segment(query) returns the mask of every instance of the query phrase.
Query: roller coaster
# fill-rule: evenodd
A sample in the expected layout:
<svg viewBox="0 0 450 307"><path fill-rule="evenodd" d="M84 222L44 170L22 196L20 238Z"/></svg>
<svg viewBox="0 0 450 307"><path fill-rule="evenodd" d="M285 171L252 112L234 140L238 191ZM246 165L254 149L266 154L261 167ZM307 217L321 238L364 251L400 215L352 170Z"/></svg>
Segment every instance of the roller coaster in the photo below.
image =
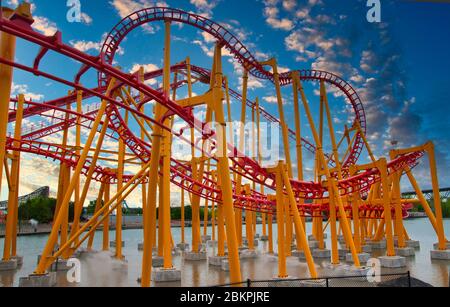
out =
<svg viewBox="0 0 450 307"><path fill-rule="evenodd" d="M340 263L338 244L348 249L356 269L365 267L361 255L368 245L386 242L387 257L393 257L411 241L402 221L413 206L420 203L424 208L438 237L440 251L448 251L443 225L440 198L436 196L433 211L411 171L428 155L434 195L440 195L433 144L429 142L419 147L391 150L389 159L376 159L366 138L367 124L363 103L358 94L350 84L335 74L317 70L295 70L280 73L276 59L256 59L241 41L223 26L199 15L165 7L152 7L132 13L117 24L107 36L98 56L88 55L63 42L61 31L47 37L34 30L29 4L24 3L14 10L3 7L0 22L1 39L0 60L0 161L0 179L5 171L9 188L7 224L3 260L8 261L17 256L16 246L20 153L36 155L60 163L57 207L52 230L33 276L45 276L54 261L71 258L87 241L87 251L91 251L96 229L103 228L103 250L109 250L109 216L116 211L115 259L122 259L122 240L121 209L126 198L137 188L141 187L144 218L144 234L141 283L145 288L151 285L154 246L163 261L161 272L173 271L172 251L176 246L171 237L170 205L171 187L178 187L181 192L181 206L184 213L185 195L189 195L192 208L192 245L188 257L201 258L203 254L200 217L200 202L205 201L205 225L209 222L208 211L212 212L212 240L217 242L217 257L229 260L230 282L242 282L240 252L244 247L253 252L257 217L262 220L262 239L267 240L270 254L277 249L279 278L287 278L286 257L296 254L304 254L312 278L319 278L314 262L315 254L311 242L317 243L316 250L325 251L324 232L330 230L332 244L329 258L334 266ZM114 66L117 50L130 32L144 25L163 21L165 29L163 68L155 71L139 71L127 73ZM189 58L179 63L171 63L171 24L181 23L209 34L216 40L212 69L192 65ZM13 70L20 70L61 84L73 89L68 95L46 102L35 102L20 95L11 98ZM270 168L262 165L260 126L262 120L280 125L283 138L284 159ZM339 141L336 137L327 96L327 87L339 91L351 107L355 119ZM239 145L233 143L230 99L241 102L241 123L245 123L248 109L256 121L252 142L257 149L251 157L244 153L243 145L244 131L240 130ZM270 82L276 92L279 115L274 116L261 107L260 102L249 98L248 80L249 76ZM42 70L41 62L50 51L81 65L71 81ZM231 89L222 68L222 50L227 50L242 68L242 93ZM40 48L30 67L15 59L16 37ZM90 186L95 183L100 184L95 214L87 223L80 223L80 217ZM305 83L320 84L320 124L315 122L303 87ZM295 129L287 126L281 89L292 87L295 116ZM191 161L182 161L174 157L171 147L174 139L180 140L191 147ZM304 149L315 157L314 182L304 180L303 157ZM400 182L404 175L410 180L418 199L402 199ZM84 87L81 81L89 70L98 74L98 85L94 88ZM300 116L301 110L306 115L313 142L302 136ZM324 152L324 133L325 121L328 127L332 152ZM43 119L41 124L22 130L24 118ZM194 96L193 87L197 82L210 87L205 94ZM101 149L105 139L117 142L117 151L113 152ZM75 215L73 223L68 222L68 207L71 199L75 199ZM163 78L163 87L159 89L149 86L148 80ZM68 132L71 128L76 130L76 145L68 145ZM313 219L312 239L306 235L306 217ZM207 108L205 121L195 117L195 110L200 107ZM177 99L177 90L188 87L188 98ZM140 170L133 174L124 174L126 165L138 166ZM47 136L63 134L59 143L44 141ZM182 215L182 241L178 246L187 249ZM372 163L357 164L366 151ZM82 128L90 132L82 146L80 132ZM184 123L184 128L177 130L173 128L175 119ZM290 143L296 144L296 159L291 156ZM105 167L102 161L115 162L118 168ZM276 218L277 242L273 237L274 218ZM140 128L140 136L131 127L131 121ZM216 123L212 129L204 129L214 119ZM14 126L14 133L8 133L8 123ZM243 217L245 213L245 241L243 233ZM80 176L86 176L84 185L80 184ZM112 194L111 187L115 185L118 193ZM294 174L293 166L296 162L298 174ZM339 153L347 143L344 156ZM97 103L87 103L89 99L97 99Z"/></svg>

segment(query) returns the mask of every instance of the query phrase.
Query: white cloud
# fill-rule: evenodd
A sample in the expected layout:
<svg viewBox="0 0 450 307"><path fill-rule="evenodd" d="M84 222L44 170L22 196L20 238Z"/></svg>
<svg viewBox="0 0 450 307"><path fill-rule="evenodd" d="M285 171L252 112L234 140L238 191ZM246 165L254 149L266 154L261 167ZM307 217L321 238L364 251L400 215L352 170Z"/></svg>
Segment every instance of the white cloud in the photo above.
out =
<svg viewBox="0 0 450 307"><path fill-rule="evenodd" d="M37 94L29 91L28 85L22 84L15 84L13 81L12 86L12 95L24 94L25 98L28 100L37 101L41 101L44 99L44 95L40 94Z"/></svg>
<svg viewBox="0 0 450 307"><path fill-rule="evenodd" d="M39 16L34 16L34 22L32 26L35 30L40 32L47 36L51 36L55 34L58 30L56 25L55 23L50 21L48 18Z"/></svg>
<svg viewBox="0 0 450 307"><path fill-rule="evenodd" d="M277 29L288 31L292 30L294 26L293 22L289 19L287 18L283 18L279 19L278 16L279 11L277 7L271 6L267 6L264 11L264 14L266 18L266 21L272 28Z"/></svg>
<svg viewBox="0 0 450 307"><path fill-rule="evenodd" d="M91 25L93 23L93 19L87 14L83 12L81 15L81 19L83 23L87 25Z"/></svg>

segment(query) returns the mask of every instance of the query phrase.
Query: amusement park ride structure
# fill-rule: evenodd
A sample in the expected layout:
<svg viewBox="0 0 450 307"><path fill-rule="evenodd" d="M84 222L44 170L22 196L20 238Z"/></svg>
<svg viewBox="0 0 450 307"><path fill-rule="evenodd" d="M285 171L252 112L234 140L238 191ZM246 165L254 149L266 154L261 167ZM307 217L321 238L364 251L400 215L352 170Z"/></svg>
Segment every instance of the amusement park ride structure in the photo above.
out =
<svg viewBox="0 0 450 307"><path fill-rule="evenodd" d="M362 102L350 84L332 73L314 70L296 70L279 74L276 59L259 62L238 39L222 26L201 16L170 8L154 7L138 11L123 19L108 35L98 56L88 55L64 43L60 31L50 38L33 30L29 3L23 3L15 11L3 7L0 22L1 39L0 52L0 185L4 172L9 188L7 225L2 262L8 262L17 257L16 244L17 207L20 155L25 152L60 162L57 208L51 232L33 277L45 276L53 262L70 258L87 241L89 251L97 229L103 227L103 250L109 250L109 216L117 211L115 258L122 260L122 203L139 185L142 190L144 236L141 285L151 286L153 247L157 247L157 253L163 260L163 267L158 272L173 272L172 251L175 246L171 236L170 203L171 185L181 188L182 215L186 194L190 197L192 208L192 254L203 254L199 203L204 199L206 208L212 211L212 236L217 242L217 256L229 260L230 282L242 282L239 250L247 243L247 249L253 250L257 214L262 217L262 236L269 241L269 252L274 254L273 219L276 215L279 278L287 278L286 257L292 254L292 243L296 240L294 251L305 256L311 277L319 278L305 225L307 216L313 218L312 236L318 244L318 250L325 250L324 233L328 228L331 235L331 264L340 264L338 243L350 252L356 270L363 267L361 255L366 245L386 242L386 262L408 248L409 236L402 222L416 202L423 206L438 237L437 251L431 251L432 257L448 257L449 252L443 226L440 198L434 197L434 213L421 191L412 170L427 153L434 195L440 195L433 144L429 143L415 148L391 150L389 163L386 158L376 159L366 139L366 119ZM148 72L126 73L113 66L114 57L121 43L131 31L145 24L160 21L165 22L164 69ZM191 64L189 58L178 64L171 64L171 27L172 23L183 23L212 35L216 40L212 69L208 70ZM11 99L13 68L64 84L74 90L66 96L42 103L26 101L23 95ZM251 110L256 123L252 146L257 146L256 157L244 156L242 142L236 147L229 142L232 131L225 122L231 122L230 97L242 102L241 122L245 123L247 110ZM275 166L267 168L261 165L260 124L262 119L281 124L285 157ZM339 141L335 136L332 117L327 97L327 86L333 86L343 93L353 108L356 120ZM276 91L279 119L273 116L247 97L249 75L272 82ZM73 80L66 80L41 70L40 63L49 51L82 64ZM222 48L227 49L243 68L242 94L230 89L222 68ZM16 37L41 47L31 67L18 63L15 58ZM320 84L320 124L315 123L303 86L306 81ZM80 217L90 186L95 182L101 183L94 216L87 222L81 225ZM286 123L281 87L292 87L295 113L295 129L290 129ZM192 147L192 160L187 162L173 158L172 142L176 137ZM315 182L304 182L303 157L304 148L315 155ZM51 117L51 123L26 132L21 131L24 117ZM407 175L419 199L401 199L400 180ZM215 120L216 124L213 131L204 132L204 123L194 117L194 109L206 106L206 124ZM300 101L308 121L314 142L301 137ZM94 88L83 87L81 80L90 69L98 72L98 86ZM116 154L117 169L101 167L102 154ZM323 147L325 121L328 125L332 152L326 154ZM209 84L209 91L194 97L192 87L198 82ZM106 138L117 141L118 152L108 152L101 148ZM144 82L157 77L163 77L163 89L154 89ZM41 139L62 131L63 137L58 144L45 142ZM124 174L125 166L131 163L142 166L135 175ZM70 226L68 219L69 201L75 199L75 218ZM372 162L363 166L357 163L365 147ZM76 146L68 145L68 130L76 127ZM186 85L189 98L177 100L177 90ZM179 131L173 129L174 118L184 121L186 128ZM100 103L87 109L83 102L92 97L99 99ZM141 132L138 136L130 129L129 120L136 120ZM81 147L81 127L90 129L89 135ZM289 150L291 140L296 143L296 160ZM146 114L144 107L154 101L153 114ZM13 136L7 134L8 123L14 123L15 130ZM185 244L183 215L181 244ZM293 173L293 159L298 166L298 174ZM346 144L347 148L344 157L338 153ZM243 234L243 215L245 211L245 241ZM110 188L117 185L117 193L113 196ZM86 177L84 185L79 184L81 175ZM157 203L159 208L158 228L156 216ZM203 136L195 140L195 130ZM184 134L190 128L190 137ZM204 221L208 222L207 209Z"/></svg>

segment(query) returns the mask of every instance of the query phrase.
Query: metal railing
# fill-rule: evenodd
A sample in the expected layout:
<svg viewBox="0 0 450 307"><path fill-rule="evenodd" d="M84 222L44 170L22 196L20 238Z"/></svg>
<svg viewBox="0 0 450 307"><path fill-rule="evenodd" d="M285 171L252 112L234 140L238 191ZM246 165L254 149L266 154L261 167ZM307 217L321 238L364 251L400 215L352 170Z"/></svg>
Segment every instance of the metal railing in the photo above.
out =
<svg viewBox="0 0 450 307"><path fill-rule="evenodd" d="M255 288L278 287L320 287L324 288L345 287L404 287L408 288L412 287L412 279L409 271L405 273L391 274L385 274L374 276L370 279L366 276L358 275L360 276L342 276L324 277L316 279L284 279L262 280L256 281L248 279L249 280L238 283L234 283L215 286L213 287L238 287Z"/></svg>

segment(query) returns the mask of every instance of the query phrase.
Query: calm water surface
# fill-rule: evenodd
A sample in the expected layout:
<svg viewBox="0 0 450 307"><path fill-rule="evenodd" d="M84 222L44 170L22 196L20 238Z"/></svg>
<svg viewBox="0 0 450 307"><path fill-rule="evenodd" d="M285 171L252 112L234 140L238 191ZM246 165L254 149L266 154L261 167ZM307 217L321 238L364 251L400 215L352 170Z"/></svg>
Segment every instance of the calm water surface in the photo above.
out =
<svg viewBox="0 0 450 307"><path fill-rule="evenodd" d="M68 284L65 277L66 273L59 273L59 286L77 286L100 287L124 286L135 287L139 286L137 280L141 274L142 253L137 250L138 243L142 242L142 230L128 230L123 232L123 239L125 243L124 252L127 262L126 266L111 259L111 253L102 253L83 255L81 259L82 267L82 279L79 285ZM421 242L421 249L416 251L415 257L408 258L407 268L392 270L383 270L383 273L401 273L409 270L412 276L422 280L435 286L448 286L450 261L436 261L430 259L430 251L437 240L435 232L427 219L405 220L405 225L411 238ZM182 279L181 283L159 284L155 286L185 286L189 287L208 286L229 283L228 273L213 267L209 267L206 261L200 262L185 262L182 256L174 256L173 261L175 267L182 270ZM24 264L18 271L10 273L0 272L0 286L17 286L20 277L28 276L36 268L37 256L41 252L47 240L47 236L40 236L18 237L18 248L19 254L24 256ZM258 249L261 255L257 260L241 260L242 279L264 280L270 279L277 275L277 261L275 257L266 254L268 248L267 243L260 242ZM308 278L309 274L306 263L298 261L296 257L290 257L287 262L289 275L301 278ZM172 231L175 242L180 242L181 236L181 229L175 227ZM97 233L93 248L101 250L101 233ZM444 220L444 226L447 236L450 232L450 220ZM319 274L327 274L320 266L326 262L316 262ZM186 228L186 241L191 242L191 228ZM384 251L378 251L372 254L375 257L383 255ZM209 255L215 254L217 250L209 249ZM274 225L274 237L276 242L276 225ZM311 233L311 224L308 223L308 233ZM3 239L0 239L0 246L3 247ZM114 232L111 232L110 238L114 238ZM262 232L259 224L258 233ZM327 247L331 246L328 238Z"/></svg>

